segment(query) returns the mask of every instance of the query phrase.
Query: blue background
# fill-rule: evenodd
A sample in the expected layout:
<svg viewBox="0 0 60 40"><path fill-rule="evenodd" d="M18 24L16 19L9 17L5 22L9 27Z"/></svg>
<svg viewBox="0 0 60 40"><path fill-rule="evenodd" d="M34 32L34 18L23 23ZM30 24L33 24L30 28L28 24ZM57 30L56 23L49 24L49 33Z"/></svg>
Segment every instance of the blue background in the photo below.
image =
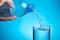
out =
<svg viewBox="0 0 60 40"><path fill-rule="evenodd" d="M17 17L15 20L9 21L0 21L0 40L32 40L33 39L33 35L32 37L33 33L32 29L34 29L31 27L35 26L39 27L39 24L37 19L34 13L33 12L26 15L22 17L18 17L20 16L22 16L25 10L26 9L21 8L21 6L22 2L29 3L31 3L35 5L36 9L38 12L40 16L41 20L42 19L41 23L42 21L42 24L47 24L51 26L51 40L60 40L60 30L59 32L60 28L60 1L58 0L13 0L14 4L15 4L15 8L12 9L12 11ZM42 35L43 35L43 34L42 33ZM45 36L44 35L44 37L45 37ZM43 40L43 39L42 38L42 40Z"/></svg>

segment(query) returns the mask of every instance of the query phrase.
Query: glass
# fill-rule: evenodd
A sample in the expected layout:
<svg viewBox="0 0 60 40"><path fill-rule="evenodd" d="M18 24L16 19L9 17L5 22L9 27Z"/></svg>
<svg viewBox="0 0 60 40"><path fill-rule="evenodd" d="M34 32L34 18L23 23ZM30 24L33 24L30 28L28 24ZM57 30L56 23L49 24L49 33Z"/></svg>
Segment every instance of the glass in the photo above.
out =
<svg viewBox="0 0 60 40"><path fill-rule="evenodd" d="M47 25L42 25L42 27L40 28L39 27L33 27L33 40L50 40L50 26ZM42 27L43 27L43 28Z"/></svg>

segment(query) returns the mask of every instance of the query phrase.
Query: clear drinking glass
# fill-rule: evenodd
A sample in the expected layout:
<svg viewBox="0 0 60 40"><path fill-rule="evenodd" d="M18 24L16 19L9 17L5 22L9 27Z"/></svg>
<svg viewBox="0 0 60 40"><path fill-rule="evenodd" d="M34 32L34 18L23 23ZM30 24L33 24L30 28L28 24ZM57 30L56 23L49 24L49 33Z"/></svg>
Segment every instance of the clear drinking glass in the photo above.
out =
<svg viewBox="0 0 60 40"><path fill-rule="evenodd" d="M50 26L46 25L42 25L41 27L33 27L33 40L50 40Z"/></svg>

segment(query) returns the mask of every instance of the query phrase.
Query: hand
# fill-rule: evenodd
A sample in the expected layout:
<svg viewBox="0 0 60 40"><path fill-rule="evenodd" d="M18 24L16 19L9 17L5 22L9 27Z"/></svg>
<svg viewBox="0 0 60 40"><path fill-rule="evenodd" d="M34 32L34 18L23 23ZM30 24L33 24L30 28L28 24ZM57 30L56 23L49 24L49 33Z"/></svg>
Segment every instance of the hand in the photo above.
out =
<svg viewBox="0 0 60 40"><path fill-rule="evenodd" d="M9 7L15 7L12 1L13 0L9 0L5 1L11 6Z"/></svg>
<svg viewBox="0 0 60 40"><path fill-rule="evenodd" d="M1 6L4 4L5 0L1 0L0 5Z"/></svg>

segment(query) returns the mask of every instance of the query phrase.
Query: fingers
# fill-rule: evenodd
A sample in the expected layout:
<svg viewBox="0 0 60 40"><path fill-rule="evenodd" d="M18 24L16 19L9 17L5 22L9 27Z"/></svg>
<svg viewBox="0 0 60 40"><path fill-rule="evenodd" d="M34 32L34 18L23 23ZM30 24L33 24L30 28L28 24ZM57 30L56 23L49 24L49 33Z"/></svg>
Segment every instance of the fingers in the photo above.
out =
<svg viewBox="0 0 60 40"><path fill-rule="evenodd" d="M16 16L11 16L13 17L7 17L9 18L4 17L0 17L0 20L12 20L16 18Z"/></svg>

